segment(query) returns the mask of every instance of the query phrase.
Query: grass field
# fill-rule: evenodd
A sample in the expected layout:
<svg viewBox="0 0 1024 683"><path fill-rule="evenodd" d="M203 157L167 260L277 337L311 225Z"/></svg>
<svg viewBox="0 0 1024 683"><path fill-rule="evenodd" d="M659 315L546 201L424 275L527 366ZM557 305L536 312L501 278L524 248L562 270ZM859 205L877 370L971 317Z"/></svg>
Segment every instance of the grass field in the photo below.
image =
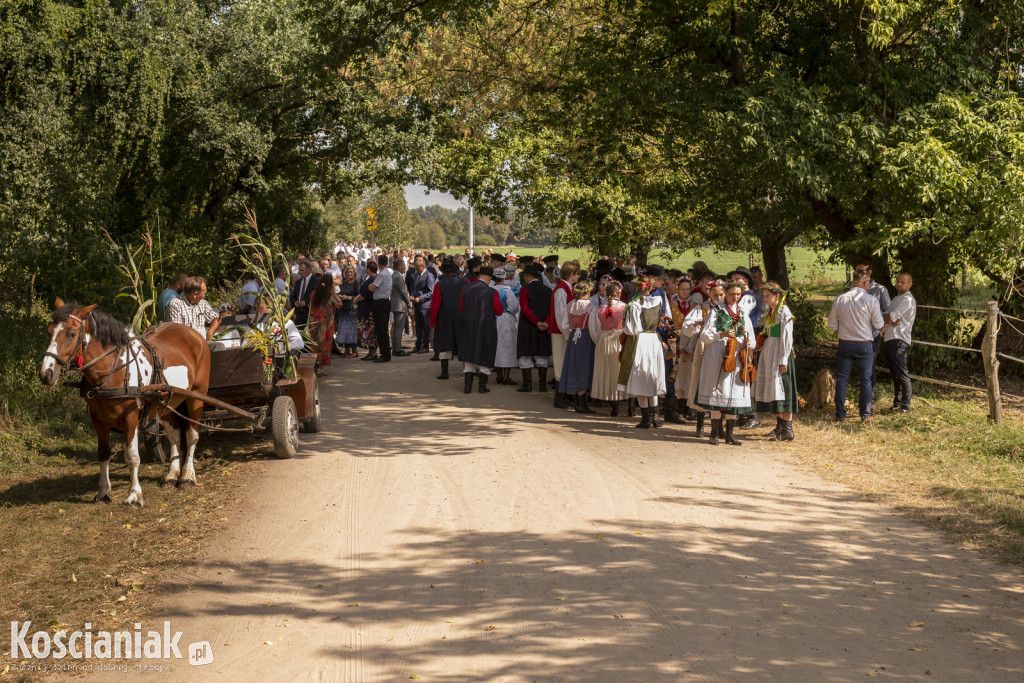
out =
<svg viewBox="0 0 1024 683"><path fill-rule="evenodd" d="M812 284L845 282L845 267L825 263L830 254L821 254L809 248L795 247L786 250L791 280ZM669 267L674 267L684 271L697 260L703 260L715 273L724 274L738 266L748 266L751 254L744 252L721 251L707 249L686 251L674 256L667 252L656 250L651 251L650 261ZM561 261L578 260L587 265L595 258L592 253L584 249L511 248L506 246L498 249L506 251L510 249L518 255L541 256L554 253L559 255ZM760 264L761 260L760 254L754 253L754 264ZM465 247L452 247L448 251L462 251ZM489 247L477 245L476 251L481 251Z"/></svg>

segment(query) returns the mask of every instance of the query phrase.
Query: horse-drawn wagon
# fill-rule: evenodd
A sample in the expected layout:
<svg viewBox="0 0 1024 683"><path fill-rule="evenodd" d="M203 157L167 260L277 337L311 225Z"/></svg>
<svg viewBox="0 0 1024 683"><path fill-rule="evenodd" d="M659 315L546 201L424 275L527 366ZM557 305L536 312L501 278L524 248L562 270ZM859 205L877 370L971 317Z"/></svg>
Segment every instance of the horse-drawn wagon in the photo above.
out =
<svg viewBox="0 0 1024 683"><path fill-rule="evenodd" d="M206 405L200 423L202 427L214 431L252 431L269 426L276 456L280 458L293 458L298 450L298 432L316 433L320 431L319 385L315 372L316 353L300 353L294 358L295 378L284 375L284 354L268 359L254 349L236 346L211 352L209 389L205 394L196 394ZM152 457L163 459L167 451L165 437L152 428L146 431L145 445ZM221 328L248 326L256 322L253 315L222 317ZM224 427L226 423L248 423L241 427ZM160 402L162 395L154 394L148 399Z"/></svg>

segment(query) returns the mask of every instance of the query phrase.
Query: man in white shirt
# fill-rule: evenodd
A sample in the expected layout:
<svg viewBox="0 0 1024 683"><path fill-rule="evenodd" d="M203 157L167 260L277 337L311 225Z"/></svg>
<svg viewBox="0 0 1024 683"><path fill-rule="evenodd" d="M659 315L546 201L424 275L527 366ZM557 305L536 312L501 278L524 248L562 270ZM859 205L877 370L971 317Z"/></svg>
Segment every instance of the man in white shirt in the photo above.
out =
<svg viewBox="0 0 1024 683"><path fill-rule="evenodd" d="M878 300L881 312L885 315L891 303L889 292L883 285L873 280L873 272L871 264L865 260L859 263L855 264L855 273L866 273L871 279L866 292ZM871 381L872 389L872 399L874 396L875 386L877 383L877 363L882 346L883 338L880 333L876 333L873 339L873 352L874 356Z"/></svg>
<svg viewBox="0 0 1024 683"><path fill-rule="evenodd" d="M883 317L885 321L884 340L885 351L893 378L894 394L893 411L902 414L909 413L912 392L907 360L908 353L911 343L911 334L916 315L916 301L910 291L913 283L911 274L904 272L897 277L895 285L897 293Z"/></svg>
<svg viewBox="0 0 1024 683"><path fill-rule="evenodd" d="M837 421L843 422L846 417L845 401L847 384L852 369L855 364L860 382L859 411L862 422L871 420L872 387L871 378L874 361L873 340L876 331L881 331L885 325L877 299L866 292L871 282L870 274L858 271L854 276L851 288L835 299L828 317L828 325L839 337L835 399Z"/></svg>
<svg viewBox="0 0 1024 683"><path fill-rule="evenodd" d="M379 348L379 357L372 362L378 363L390 362L392 358L392 349L388 330L391 312L391 298L393 283L393 270L388 267L388 256L381 255L376 258L379 266L379 273L369 288L373 293L373 309L372 313L375 332Z"/></svg>

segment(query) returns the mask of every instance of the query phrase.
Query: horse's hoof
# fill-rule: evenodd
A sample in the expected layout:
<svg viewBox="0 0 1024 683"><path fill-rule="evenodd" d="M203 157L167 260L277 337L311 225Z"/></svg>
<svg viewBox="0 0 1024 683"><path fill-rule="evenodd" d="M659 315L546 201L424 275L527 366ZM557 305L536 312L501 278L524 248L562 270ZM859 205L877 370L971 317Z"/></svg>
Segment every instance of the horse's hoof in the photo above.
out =
<svg viewBox="0 0 1024 683"><path fill-rule="evenodd" d="M162 487L166 489L173 488L178 484L175 480L165 480L162 485Z"/></svg>
<svg viewBox="0 0 1024 683"><path fill-rule="evenodd" d="M180 490L185 490L194 488L197 484L193 481L185 480L179 480L176 487Z"/></svg>
<svg viewBox="0 0 1024 683"><path fill-rule="evenodd" d="M92 502L95 504L110 504L112 501L108 494L103 496L97 495Z"/></svg>
<svg viewBox="0 0 1024 683"><path fill-rule="evenodd" d="M140 500L129 499L131 500L125 500L123 503L124 506L131 507L138 509L141 509L143 506L143 502Z"/></svg>

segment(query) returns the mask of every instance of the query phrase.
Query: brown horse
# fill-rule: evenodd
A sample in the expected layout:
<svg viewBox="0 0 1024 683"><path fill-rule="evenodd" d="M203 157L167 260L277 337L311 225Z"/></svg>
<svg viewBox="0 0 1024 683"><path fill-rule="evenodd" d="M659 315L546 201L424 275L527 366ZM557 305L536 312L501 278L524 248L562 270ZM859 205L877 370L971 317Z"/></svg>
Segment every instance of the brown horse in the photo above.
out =
<svg viewBox="0 0 1024 683"><path fill-rule="evenodd" d="M50 341L41 365L40 378L44 385L54 386L64 373L82 371L82 389L98 439L99 491L93 502L109 503L110 430L115 428L123 432L125 443L125 460L130 469L131 490L123 504L141 508L144 502L138 476L139 462L139 426L144 414L149 420L159 420L164 426L170 446L170 463L163 485L184 488L196 485L193 458L198 439L197 425L203 413L203 401L164 393L165 401L148 403L137 394L140 387L161 384L205 394L209 385L210 353L206 340L188 326L166 323L141 338L123 324L92 306L81 307L65 303L58 297L48 330ZM180 410L184 402L190 421L186 429L179 428L179 419L170 409ZM182 434L184 430L187 450L182 467Z"/></svg>

